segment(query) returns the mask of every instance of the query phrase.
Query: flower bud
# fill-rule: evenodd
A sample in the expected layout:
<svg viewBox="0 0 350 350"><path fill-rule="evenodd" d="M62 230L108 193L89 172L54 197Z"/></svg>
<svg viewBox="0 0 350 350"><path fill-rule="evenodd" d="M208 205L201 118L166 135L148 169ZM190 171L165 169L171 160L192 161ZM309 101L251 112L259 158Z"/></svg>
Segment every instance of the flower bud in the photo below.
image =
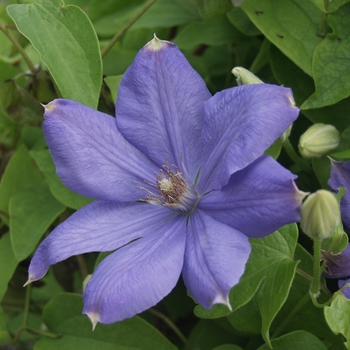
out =
<svg viewBox="0 0 350 350"><path fill-rule="evenodd" d="M340 219L340 211L338 202L334 194L325 190L320 190L308 196L308 197L303 204L301 210L301 220L300 224L302 229L310 238L323 240L324 239L331 236L339 223Z"/></svg>
<svg viewBox="0 0 350 350"><path fill-rule="evenodd" d="M326 154L337 147L339 144L340 136L338 131L334 126L320 123L312 125L300 138L299 143L299 150L300 154L306 158L318 157L318 158Z"/></svg>
<svg viewBox="0 0 350 350"><path fill-rule="evenodd" d="M246 69L242 67L236 67L232 69L232 74L237 78L236 80L238 85L253 84L261 84L265 83L258 78L252 73Z"/></svg>

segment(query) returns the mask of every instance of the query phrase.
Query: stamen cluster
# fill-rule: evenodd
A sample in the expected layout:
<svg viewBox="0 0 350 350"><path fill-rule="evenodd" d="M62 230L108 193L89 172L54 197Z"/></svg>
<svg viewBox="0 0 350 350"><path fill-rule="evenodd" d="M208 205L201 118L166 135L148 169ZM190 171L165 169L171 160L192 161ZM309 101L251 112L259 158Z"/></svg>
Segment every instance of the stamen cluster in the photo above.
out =
<svg viewBox="0 0 350 350"><path fill-rule="evenodd" d="M148 193L147 198L140 200L153 204L160 204L175 210L183 212L191 212L197 205L199 197L196 191L192 186L188 184L183 175L183 174L176 165L173 165L174 171L170 168L167 162L164 166L166 171L160 168L159 174L155 173L156 179L156 183L146 182L153 187L157 188L157 193L154 193L143 187Z"/></svg>

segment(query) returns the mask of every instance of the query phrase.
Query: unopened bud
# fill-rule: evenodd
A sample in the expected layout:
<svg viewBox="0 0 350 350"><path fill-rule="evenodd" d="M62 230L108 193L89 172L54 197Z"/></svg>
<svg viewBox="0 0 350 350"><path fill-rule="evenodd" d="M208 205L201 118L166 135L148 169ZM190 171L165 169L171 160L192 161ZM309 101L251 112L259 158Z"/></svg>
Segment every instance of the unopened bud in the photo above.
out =
<svg viewBox="0 0 350 350"><path fill-rule="evenodd" d="M338 130L332 125L317 123L312 126L300 137L299 144L299 150L300 154L306 158L310 158L314 157L318 158L328 153L336 148L339 144L340 136Z"/></svg>
<svg viewBox="0 0 350 350"><path fill-rule="evenodd" d="M338 202L334 194L325 190L320 190L308 196L308 197L303 204L301 210L301 220L300 224L302 229L310 238L323 240L324 239L331 236L339 223L340 219L340 211Z"/></svg>
<svg viewBox="0 0 350 350"><path fill-rule="evenodd" d="M237 78L236 80L238 85L255 84L263 84L264 82L262 81L252 73L248 70L242 67L236 67L232 69L232 74Z"/></svg>

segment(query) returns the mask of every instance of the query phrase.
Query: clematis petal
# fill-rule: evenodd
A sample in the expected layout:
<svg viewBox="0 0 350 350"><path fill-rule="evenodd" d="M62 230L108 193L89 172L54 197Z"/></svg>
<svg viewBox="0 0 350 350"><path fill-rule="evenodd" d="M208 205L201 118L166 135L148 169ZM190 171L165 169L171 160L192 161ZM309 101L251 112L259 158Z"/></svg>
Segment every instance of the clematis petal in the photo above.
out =
<svg viewBox="0 0 350 350"><path fill-rule="evenodd" d="M344 296L348 299L350 299L350 287L346 287L342 292ZM348 280L339 280L338 283L338 287L340 288L344 286L346 284L350 283L350 279L346 279Z"/></svg>
<svg viewBox="0 0 350 350"><path fill-rule="evenodd" d="M96 201L89 204L73 214L65 221L53 230L51 234L43 241L37 250L32 260L29 269L29 282L39 279L45 274L49 266L66 259L71 256L89 252L97 251L101 252L114 250L128 243L133 240L146 236L154 231L157 232L165 225L175 217L176 213L161 206L156 206L143 203L134 202L130 203L113 203L101 201Z"/></svg>
<svg viewBox="0 0 350 350"><path fill-rule="evenodd" d="M84 308L83 313L87 314L93 322L110 323L125 319L152 307L170 292L176 284L182 270L185 242L186 216L180 216L155 228L147 227L152 233L116 251L103 260L98 267L87 285L84 298Z"/></svg>
<svg viewBox="0 0 350 350"><path fill-rule="evenodd" d="M188 226L183 274L184 281L190 293L202 307L208 309L214 304L226 304L230 309L229 298L229 293L231 288L238 283L245 270L245 266L250 254L251 248L248 237L231 227L215 220L199 210L191 215Z"/></svg>
<svg viewBox="0 0 350 350"><path fill-rule="evenodd" d="M297 189L293 181L297 177L284 168L277 162L270 157L261 157L245 168L233 174L230 179L228 184L220 191L212 191L200 201L199 208L215 219L233 227L238 230L251 237L263 237L273 232L284 225L300 220L300 206L305 194Z"/></svg>
<svg viewBox="0 0 350 350"><path fill-rule="evenodd" d="M350 161L346 162L340 162L332 161L331 172L331 176L328 182L328 184L333 191L337 192L339 187L344 187L347 189L345 194L341 200L340 204L342 220L345 226L350 229Z"/></svg>
<svg viewBox="0 0 350 350"><path fill-rule="evenodd" d="M114 118L73 101L58 99L45 106L45 120L43 126L45 137L54 160L58 175L67 187L83 195L104 200L119 201L131 201L146 197L145 191L139 188L140 185L146 187L144 180L155 182L154 174L159 168L123 137L117 129Z"/></svg>
<svg viewBox="0 0 350 350"><path fill-rule="evenodd" d="M124 74L119 88L116 109L118 128L126 138L159 165L163 165L166 159L169 163L180 166L183 161L190 178L194 179L199 169L201 158L202 112L202 103L211 96L204 82L197 72L195 72L179 49L172 43L155 38L140 50L133 63Z"/></svg>
<svg viewBox="0 0 350 350"><path fill-rule="evenodd" d="M350 276L350 243L343 252L339 254L335 255L330 252L322 251L322 258L326 263L326 267L324 273L323 271L323 276L327 278L345 278Z"/></svg>
<svg viewBox="0 0 350 350"><path fill-rule="evenodd" d="M204 103L203 136L203 150L202 154L203 164L198 186L202 191L206 192L213 189L218 190L225 186L233 173L242 169L262 155L265 150L292 124L299 114L299 109L295 107L291 89L267 84L253 84L251 85L243 85L220 92Z"/></svg>

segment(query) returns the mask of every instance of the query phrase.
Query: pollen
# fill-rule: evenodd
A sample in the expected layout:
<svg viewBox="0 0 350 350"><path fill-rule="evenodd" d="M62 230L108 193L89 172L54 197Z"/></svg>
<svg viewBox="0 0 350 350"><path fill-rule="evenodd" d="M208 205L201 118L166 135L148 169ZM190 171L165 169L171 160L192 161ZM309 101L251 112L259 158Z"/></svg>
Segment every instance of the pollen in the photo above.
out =
<svg viewBox="0 0 350 350"><path fill-rule="evenodd" d="M170 192L174 191L174 185L170 179L169 179L164 178L159 181L159 187L160 191L165 192Z"/></svg>

